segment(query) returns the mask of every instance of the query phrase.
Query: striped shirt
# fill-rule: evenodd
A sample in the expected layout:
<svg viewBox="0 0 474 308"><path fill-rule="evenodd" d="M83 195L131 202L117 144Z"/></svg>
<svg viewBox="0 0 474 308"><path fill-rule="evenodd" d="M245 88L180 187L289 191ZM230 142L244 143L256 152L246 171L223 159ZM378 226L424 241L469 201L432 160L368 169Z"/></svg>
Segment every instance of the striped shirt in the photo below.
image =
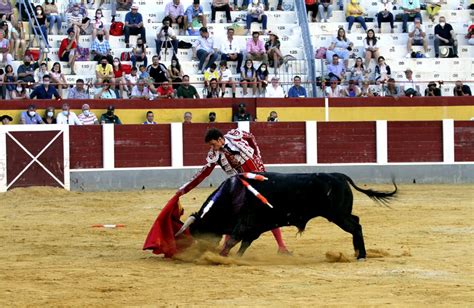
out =
<svg viewBox="0 0 474 308"><path fill-rule="evenodd" d="M80 121L81 121L83 125L91 125L95 124L96 120L98 123L98 120L95 114L91 112L89 115L90 116L85 116L84 113L79 114L78 117Z"/></svg>

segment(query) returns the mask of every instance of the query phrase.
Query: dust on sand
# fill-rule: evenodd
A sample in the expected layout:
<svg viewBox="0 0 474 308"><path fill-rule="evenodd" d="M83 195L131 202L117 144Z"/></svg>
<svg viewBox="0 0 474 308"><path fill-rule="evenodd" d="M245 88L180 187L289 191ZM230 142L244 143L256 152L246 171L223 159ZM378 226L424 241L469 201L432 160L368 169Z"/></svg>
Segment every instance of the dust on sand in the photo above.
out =
<svg viewBox="0 0 474 308"><path fill-rule="evenodd" d="M243 258L218 256L216 248L194 248L173 260L167 260L141 250L145 237L158 212L174 192L169 190L127 192L81 193L48 188L17 189L2 195L0 203L0 306L49 305L59 306L176 305L224 306L239 305L249 306L370 305L392 304L416 306L421 305L474 306L474 244L474 185L401 185L399 198L390 209L376 205L364 195L355 192L354 213L361 218L369 258L364 262L355 262L351 236L322 218L313 219L300 237L295 228L284 228L283 235L293 257L276 255L276 245L270 233L266 233L251 246ZM197 209L212 190L198 189L181 199L187 215ZM126 224L124 228L111 229L91 228L95 224ZM379 189L391 189L388 185L369 185Z"/></svg>

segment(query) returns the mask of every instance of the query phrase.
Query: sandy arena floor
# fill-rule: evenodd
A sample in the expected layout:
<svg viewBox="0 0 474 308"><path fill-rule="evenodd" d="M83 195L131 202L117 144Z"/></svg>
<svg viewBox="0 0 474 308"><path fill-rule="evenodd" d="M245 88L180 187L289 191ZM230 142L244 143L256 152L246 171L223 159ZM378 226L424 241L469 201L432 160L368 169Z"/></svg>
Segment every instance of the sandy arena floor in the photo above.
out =
<svg viewBox="0 0 474 308"><path fill-rule="evenodd" d="M304 235L296 237L296 228L284 228L283 235L294 255L290 257L276 255L276 245L270 233L265 234L251 246L243 258L223 258L210 251L193 259L190 254L181 256L179 260L167 260L141 250L146 235L159 210L172 195L171 190L103 193L79 193L47 188L18 189L1 195L0 208L0 306L121 306L125 305L174 306L230 306L234 305L253 306L368 305L394 304L398 306L474 306L474 185L401 185L398 201L394 202L391 209L376 205L364 195L356 192L354 213L360 216L367 248L372 257L363 262L356 262L353 257L351 236L322 218L312 219ZM188 194L182 200L188 214L197 209L211 190L201 189ZM91 228L92 224L126 224L125 228L111 229ZM333 262L337 255L351 262ZM389 189L390 186L369 185L379 189Z"/></svg>

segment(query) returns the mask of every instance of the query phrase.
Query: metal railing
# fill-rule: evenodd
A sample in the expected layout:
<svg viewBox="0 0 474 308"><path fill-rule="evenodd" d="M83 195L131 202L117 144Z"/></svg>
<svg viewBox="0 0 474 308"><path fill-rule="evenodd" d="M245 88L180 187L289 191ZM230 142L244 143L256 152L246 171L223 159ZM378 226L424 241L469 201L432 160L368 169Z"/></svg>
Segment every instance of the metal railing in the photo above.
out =
<svg viewBox="0 0 474 308"><path fill-rule="evenodd" d="M48 54L50 46L48 41L39 27L34 26L39 24L35 14L35 8L33 4L28 1L23 0L19 0L19 7L18 22L22 22L22 9L27 8L24 13L28 16L28 21L30 30L28 34L29 36L29 41L27 49L32 47L33 42L35 38L37 38L40 46L40 54L39 58L41 59L44 53ZM41 48L41 42L45 42L44 43L45 48ZM33 41L31 38L31 32L33 32ZM46 61L48 61L48 57L45 57ZM31 11L34 14L30 14Z"/></svg>

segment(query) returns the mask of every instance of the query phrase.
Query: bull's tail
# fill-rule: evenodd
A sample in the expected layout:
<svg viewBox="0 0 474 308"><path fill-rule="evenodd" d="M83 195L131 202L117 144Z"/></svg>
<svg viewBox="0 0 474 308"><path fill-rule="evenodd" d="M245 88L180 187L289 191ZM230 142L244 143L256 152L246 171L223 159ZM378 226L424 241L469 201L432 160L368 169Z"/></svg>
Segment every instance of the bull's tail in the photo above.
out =
<svg viewBox="0 0 474 308"><path fill-rule="evenodd" d="M394 190L390 192L383 192L377 191L370 189L363 189L357 186L352 179L348 176L344 174L342 174L346 181L353 187L358 191L363 193L373 200L379 203L386 205L394 198L396 197L396 194L398 190L398 188L395 182L394 178L392 178L392 182L394 186Z"/></svg>

